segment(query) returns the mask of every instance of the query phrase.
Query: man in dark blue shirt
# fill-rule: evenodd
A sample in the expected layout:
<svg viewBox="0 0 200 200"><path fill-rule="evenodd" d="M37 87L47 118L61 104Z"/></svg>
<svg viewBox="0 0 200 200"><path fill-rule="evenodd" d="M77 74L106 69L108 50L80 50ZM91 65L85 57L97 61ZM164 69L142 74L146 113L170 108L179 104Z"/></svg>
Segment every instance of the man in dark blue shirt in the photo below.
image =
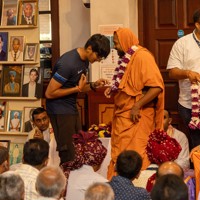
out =
<svg viewBox="0 0 200 200"><path fill-rule="evenodd" d="M88 69L89 63L93 63L101 60L107 57L110 51L110 43L107 37L103 35L99 34L95 34L89 38L84 47L74 49L62 55L54 67L53 72L53 76L48 86L45 94L47 98L46 107L47 105L47 112L50 118L51 123L54 130L55 137L57 144L57 148L61 160L60 164L74 159L74 148L72 142L72 134L76 134L82 129L77 108L76 101L78 92L85 92L91 89L95 90L95 88L103 86L109 82L104 79L100 79L93 83L87 84L86 73Z"/></svg>
<svg viewBox="0 0 200 200"><path fill-rule="evenodd" d="M115 200L149 200L151 199L149 193L143 188L139 187L135 187L132 182L134 179L139 177L140 172L142 165L142 159L140 155L135 151L131 150L128 150L123 152L118 156L116 164L116 170L118 175L113 177L109 183L114 191L115 195Z"/></svg>

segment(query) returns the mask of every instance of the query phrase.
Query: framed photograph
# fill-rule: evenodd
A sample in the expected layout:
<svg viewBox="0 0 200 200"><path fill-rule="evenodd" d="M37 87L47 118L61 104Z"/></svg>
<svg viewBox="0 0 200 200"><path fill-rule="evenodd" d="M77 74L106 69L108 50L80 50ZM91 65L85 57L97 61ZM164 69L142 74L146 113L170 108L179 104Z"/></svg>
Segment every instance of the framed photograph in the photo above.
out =
<svg viewBox="0 0 200 200"><path fill-rule="evenodd" d="M0 146L4 146L5 147L9 150L10 146L10 140L0 140Z"/></svg>
<svg viewBox="0 0 200 200"><path fill-rule="evenodd" d="M6 101L0 101L0 131L5 131L6 127L6 123L7 119L6 121L7 116L6 107Z"/></svg>
<svg viewBox="0 0 200 200"><path fill-rule="evenodd" d="M20 110L10 110L8 114L8 118L7 131L10 132L21 132L22 128L22 111Z"/></svg>
<svg viewBox="0 0 200 200"><path fill-rule="evenodd" d="M26 43L25 48L24 57L24 61L34 61L36 60L36 56L38 51L37 47L38 49L38 44L36 43Z"/></svg>
<svg viewBox="0 0 200 200"><path fill-rule="evenodd" d="M24 36L10 36L9 42L10 40L9 48L8 57L8 61L14 62L18 61L16 62L23 62L23 58L24 46Z"/></svg>
<svg viewBox="0 0 200 200"><path fill-rule="evenodd" d="M3 69L2 82L3 83L5 84L2 84L2 96L20 96L21 92L22 79L23 75L23 65L3 65Z"/></svg>
<svg viewBox="0 0 200 200"><path fill-rule="evenodd" d="M17 21L18 5L18 0L5 0L1 2L3 3L2 7L2 12L1 25L4 26L10 26L17 25Z"/></svg>
<svg viewBox="0 0 200 200"><path fill-rule="evenodd" d="M10 161L10 165L16 164L22 162L23 150L24 144L22 143L10 143L9 155Z"/></svg>
<svg viewBox="0 0 200 200"><path fill-rule="evenodd" d="M7 61L8 47L8 32L0 32L0 61Z"/></svg>
<svg viewBox="0 0 200 200"><path fill-rule="evenodd" d="M26 66L24 68L24 73L22 89L22 96L25 97L31 97L42 98L43 86L42 87L41 69L40 67Z"/></svg>
<svg viewBox="0 0 200 200"><path fill-rule="evenodd" d="M38 1L36 0L21 0L19 4L18 21L18 25L29 25L36 26L37 24L38 5Z"/></svg>
<svg viewBox="0 0 200 200"><path fill-rule="evenodd" d="M24 107L24 132L29 132L35 127L33 123L32 116L33 111L37 108L35 107Z"/></svg>

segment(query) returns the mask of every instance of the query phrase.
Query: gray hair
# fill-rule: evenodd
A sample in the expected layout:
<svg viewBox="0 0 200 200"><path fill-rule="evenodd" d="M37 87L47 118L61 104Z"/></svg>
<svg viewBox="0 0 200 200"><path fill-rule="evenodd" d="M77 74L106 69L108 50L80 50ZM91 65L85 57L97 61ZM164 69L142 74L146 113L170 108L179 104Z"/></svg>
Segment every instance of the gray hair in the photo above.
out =
<svg viewBox="0 0 200 200"><path fill-rule="evenodd" d="M114 194L113 190L109 184L105 183L102 183L98 182L93 184L86 190L85 196L85 200L114 200Z"/></svg>
<svg viewBox="0 0 200 200"><path fill-rule="evenodd" d="M24 198L24 183L20 175L15 172L11 171L8 171L0 175L0 200L23 200Z"/></svg>
<svg viewBox="0 0 200 200"><path fill-rule="evenodd" d="M36 180L36 189L41 196L48 197L52 197L56 198L60 196L60 194L64 191L66 184L66 180L65 176L63 172L59 167L51 166L46 166L48 167L44 167L39 173Z"/></svg>

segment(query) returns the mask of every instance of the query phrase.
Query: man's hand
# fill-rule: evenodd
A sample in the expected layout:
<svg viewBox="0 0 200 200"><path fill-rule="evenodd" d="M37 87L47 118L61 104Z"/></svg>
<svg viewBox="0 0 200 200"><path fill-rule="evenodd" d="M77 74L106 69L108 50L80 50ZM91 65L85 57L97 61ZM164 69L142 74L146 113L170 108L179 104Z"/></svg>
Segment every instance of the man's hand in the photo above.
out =
<svg viewBox="0 0 200 200"><path fill-rule="evenodd" d="M86 76L83 74L82 73L80 80L79 79L79 84L78 85L81 91L82 91L85 86L87 82Z"/></svg>
<svg viewBox="0 0 200 200"><path fill-rule="evenodd" d="M111 91L111 87L110 87L106 88L106 90L104 92L105 97L106 95L106 98L111 98L112 94Z"/></svg>
<svg viewBox="0 0 200 200"><path fill-rule="evenodd" d="M131 111L130 116L131 121L133 121L133 123L138 123L140 118L141 118L140 111L140 107L136 104L132 107Z"/></svg>
<svg viewBox="0 0 200 200"><path fill-rule="evenodd" d="M42 132L37 128L36 127L35 132L33 138L42 139L44 139Z"/></svg>
<svg viewBox="0 0 200 200"><path fill-rule="evenodd" d="M200 82L200 74L199 73L188 70L187 74L188 78L189 79L191 83L195 83Z"/></svg>
<svg viewBox="0 0 200 200"><path fill-rule="evenodd" d="M100 79L95 82L94 81L94 86L95 88L99 88L104 86L110 83L109 82L107 79L100 78Z"/></svg>

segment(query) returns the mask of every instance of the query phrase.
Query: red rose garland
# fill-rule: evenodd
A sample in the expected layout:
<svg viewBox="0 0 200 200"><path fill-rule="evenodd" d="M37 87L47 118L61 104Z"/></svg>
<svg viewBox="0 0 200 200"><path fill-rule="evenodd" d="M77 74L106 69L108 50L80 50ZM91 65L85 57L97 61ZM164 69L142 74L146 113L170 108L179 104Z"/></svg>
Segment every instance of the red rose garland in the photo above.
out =
<svg viewBox="0 0 200 200"><path fill-rule="evenodd" d="M118 65L115 69L114 74L112 79L112 83L111 90L113 92L117 91L120 83L125 72L126 67L129 62L131 57L135 52L138 48L138 47L134 45L135 46L132 46L122 58L119 58Z"/></svg>
<svg viewBox="0 0 200 200"><path fill-rule="evenodd" d="M190 128L191 129L195 130L196 129L200 129L200 117L199 119L200 115L200 88L198 84L191 84L191 94L192 100L191 98L192 103L192 107L191 120L188 125Z"/></svg>

